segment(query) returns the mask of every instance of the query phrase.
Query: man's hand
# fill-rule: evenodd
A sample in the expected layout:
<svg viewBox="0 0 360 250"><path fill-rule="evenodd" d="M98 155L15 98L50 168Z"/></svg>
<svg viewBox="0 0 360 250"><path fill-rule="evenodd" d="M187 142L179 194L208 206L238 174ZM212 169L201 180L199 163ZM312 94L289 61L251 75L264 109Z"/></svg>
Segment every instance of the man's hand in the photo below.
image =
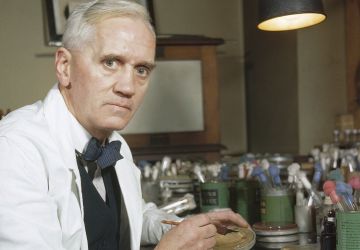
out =
<svg viewBox="0 0 360 250"><path fill-rule="evenodd" d="M224 210L226 211L212 212L196 215L188 218L184 220L178 225L173 228L163 236L161 240L155 249L158 250L197 250L212 249L216 243L215 236L217 230L215 224L230 225L235 225L241 227L248 227L248 223L238 214L230 210Z"/></svg>

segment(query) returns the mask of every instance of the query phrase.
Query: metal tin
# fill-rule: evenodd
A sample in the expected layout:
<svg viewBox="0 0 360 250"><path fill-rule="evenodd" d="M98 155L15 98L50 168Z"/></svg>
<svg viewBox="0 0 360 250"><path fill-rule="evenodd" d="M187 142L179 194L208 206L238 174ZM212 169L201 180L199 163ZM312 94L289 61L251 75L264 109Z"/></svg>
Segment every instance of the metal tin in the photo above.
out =
<svg viewBox="0 0 360 250"><path fill-rule="evenodd" d="M358 250L360 245L360 211L343 212L340 211L336 213L336 250Z"/></svg>
<svg viewBox="0 0 360 250"><path fill-rule="evenodd" d="M288 190L284 189L272 189L268 190L262 190L261 195L261 221L264 223L270 223L279 225L294 224L294 208L295 198L294 193Z"/></svg>
<svg viewBox="0 0 360 250"><path fill-rule="evenodd" d="M281 243L288 242L294 242L299 240L299 236L297 234L293 234L291 235L278 236L274 236L262 237L258 236L257 239L258 242L278 243L281 242Z"/></svg>
<svg viewBox="0 0 360 250"><path fill-rule="evenodd" d="M260 223L256 223L253 225L253 229L258 236L276 236L291 235L296 234L299 232L298 228L296 224L290 224L283 226L272 224L264 223L258 222Z"/></svg>
<svg viewBox="0 0 360 250"><path fill-rule="evenodd" d="M229 194L228 183L224 182L207 182L205 183L201 183L200 186L200 206L201 212L207 212L215 209L222 208L228 208L229 206Z"/></svg>
<svg viewBox="0 0 360 250"><path fill-rule="evenodd" d="M238 180L235 184L235 192L236 206L235 211L240 214L241 214L244 219L248 221L249 224L253 224L260 221L260 189L259 182L255 180Z"/></svg>

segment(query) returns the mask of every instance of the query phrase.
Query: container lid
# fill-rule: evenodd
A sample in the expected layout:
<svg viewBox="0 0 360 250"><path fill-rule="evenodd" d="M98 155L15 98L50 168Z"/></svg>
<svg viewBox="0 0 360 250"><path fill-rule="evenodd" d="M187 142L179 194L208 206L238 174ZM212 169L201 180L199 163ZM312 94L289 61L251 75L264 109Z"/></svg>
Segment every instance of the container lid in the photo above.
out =
<svg viewBox="0 0 360 250"><path fill-rule="evenodd" d="M258 236L276 236L287 235L296 234L299 232L298 228L296 224L287 224L283 225L270 223L266 223L258 222L253 225L253 229Z"/></svg>
<svg viewBox="0 0 360 250"><path fill-rule="evenodd" d="M237 227L233 229L239 230L236 232L227 233L226 235L222 235L218 234L216 236L216 244L214 248L216 250L249 250L255 245L256 237L255 232L253 231L249 228L241 228Z"/></svg>
<svg viewBox="0 0 360 250"><path fill-rule="evenodd" d="M258 236L257 239L258 242L278 243L281 242L295 242L299 240L299 235L297 234L290 234L292 235L270 236Z"/></svg>

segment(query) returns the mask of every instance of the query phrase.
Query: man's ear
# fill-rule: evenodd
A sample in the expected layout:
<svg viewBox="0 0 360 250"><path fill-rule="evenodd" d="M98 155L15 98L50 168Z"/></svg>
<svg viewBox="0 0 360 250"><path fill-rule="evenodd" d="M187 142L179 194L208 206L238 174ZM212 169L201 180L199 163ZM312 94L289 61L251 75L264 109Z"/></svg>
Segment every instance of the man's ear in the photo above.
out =
<svg viewBox="0 0 360 250"><path fill-rule="evenodd" d="M60 84L64 87L69 87L71 82L70 81L70 71L71 53L65 48L62 47L57 49L55 56L55 68L57 77Z"/></svg>

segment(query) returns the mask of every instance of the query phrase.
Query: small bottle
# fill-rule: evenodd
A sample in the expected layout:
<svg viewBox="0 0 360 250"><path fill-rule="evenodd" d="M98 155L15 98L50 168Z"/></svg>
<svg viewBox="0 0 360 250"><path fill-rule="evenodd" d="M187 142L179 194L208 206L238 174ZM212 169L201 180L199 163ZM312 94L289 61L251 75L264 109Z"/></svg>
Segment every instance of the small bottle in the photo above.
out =
<svg viewBox="0 0 360 250"><path fill-rule="evenodd" d="M325 216L323 224L323 230L320 237L320 249L323 250L336 250L336 234L335 215L335 209L334 211L333 209L328 212L327 216Z"/></svg>
<svg viewBox="0 0 360 250"><path fill-rule="evenodd" d="M317 236L320 237L322 232L324 228L323 225L324 219L330 210L335 209L336 207L332 202L329 196L325 196L322 206L316 209L316 228Z"/></svg>

